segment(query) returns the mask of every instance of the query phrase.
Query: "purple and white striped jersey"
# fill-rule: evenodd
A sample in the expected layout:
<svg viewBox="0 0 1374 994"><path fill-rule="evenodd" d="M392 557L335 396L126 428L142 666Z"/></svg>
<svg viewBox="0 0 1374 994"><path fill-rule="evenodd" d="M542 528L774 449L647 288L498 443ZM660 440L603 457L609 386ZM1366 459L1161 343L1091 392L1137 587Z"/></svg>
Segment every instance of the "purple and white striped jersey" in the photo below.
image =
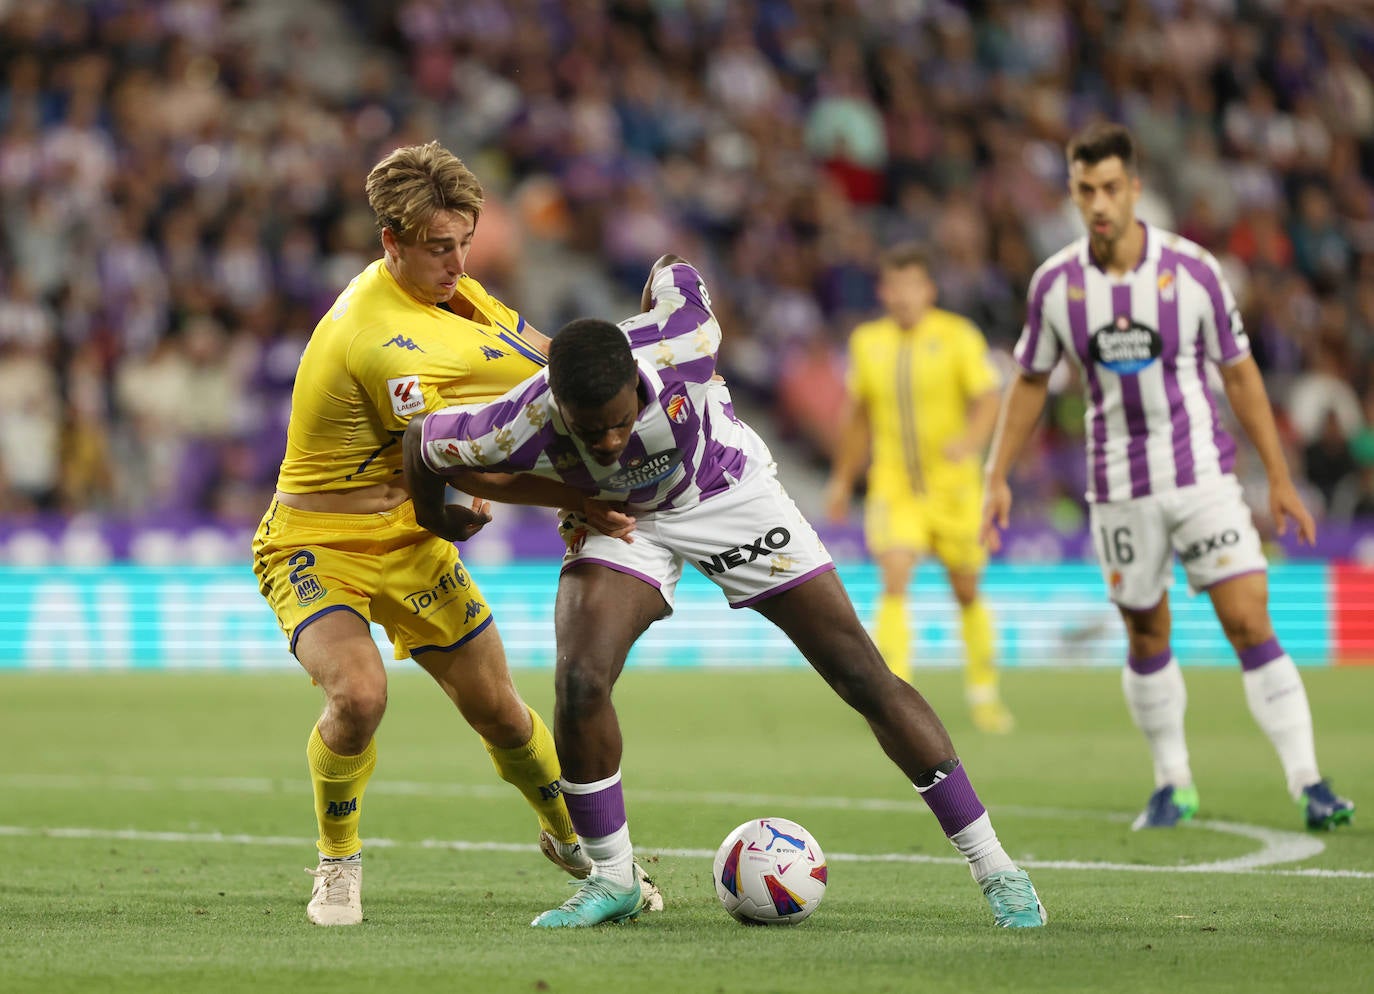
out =
<svg viewBox="0 0 1374 994"><path fill-rule="evenodd" d="M527 472L558 480L604 499L625 502L631 511L642 512L686 508L721 492L773 463L766 445L753 430L735 417L729 392L721 381L712 381L722 332L710 309L709 296L697 270L684 262L660 269L652 282L652 309L620 323L637 360L642 388L650 399L639 414L629 443L615 466L600 466L564 422L548 386L547 370L540 371L492 402L440 409L425 419L422 456L434 472L464 467L502 473Z"/></svg>
<svg viewBox="0 0 1374 994"><path fill-rule="evenodd" d="M1136 269L1121 277L1110 276L1091 259L1086 236L1042 263L1029 284L1027 321L1013 354L1023 370L1047 374L1064 353L1081 369L1088 394L1085 428L1087 443L1087 500L1098 504L1165 492L1232 472L1236 445L1222 426L1206 376L1205 358L1225 366L1249 356L1249 343L1231 292L1214 258L1200 246L1173 233L1145 225L1145 254Z"/></svg>

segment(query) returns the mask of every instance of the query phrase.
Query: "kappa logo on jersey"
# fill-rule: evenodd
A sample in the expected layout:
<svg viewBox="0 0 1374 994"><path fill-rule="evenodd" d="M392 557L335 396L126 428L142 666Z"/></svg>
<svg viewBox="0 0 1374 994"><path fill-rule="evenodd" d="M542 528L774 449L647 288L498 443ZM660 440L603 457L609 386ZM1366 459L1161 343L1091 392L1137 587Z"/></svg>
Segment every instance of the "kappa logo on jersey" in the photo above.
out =
<svg viewBox="0 0 1374 994"><path fill-rule="evenodd" d="M665 408L668 417L676 424L682 424L686 422L690 414L690 407L686 395L679 394L671 398Z"/></svg>
<svg viewBox="0 0 1374 994"><path fill-rule="evenodd" d="M406 417L412 415L424 409L425 403L419 375L409 375L387 379L387 386L393 411L397 416Z"/></svg>
<svg viewBox="0 0 1374 994"><path fill-rule="evenodd" d="M1162 339L1154 329L1133 320L1128 316L1123 315L1116 318L1111 324L1098 329L1092 333L1089 343L1090 358L1118 375L1133 375L1153 363L1162 353Z"/></svg>
<svg viewBox="0 0 1374 994"><path fill-rule="evenodd" d="M698 560L698 566L705 575L719 574L731 569L751 563L761 558L769 562L771 576L777 571L775 560L779 558L771 553L786 547L791 539L790 531L778 525L764 535L750 542L727 549L714 555L708 560Z"/></svg>
<svg viewBox="0 0 1374 994"><path fill-rule="evenodd" d="M483 345L480 350L485 359L489 361L501 358L509 354L493 346Z"/></svg>
<svg viewBox="0 0 1374 994"><path fill-rule="evenodd" d="M628 461L625 466L608 477L598 481L600 489L612 491L632 490L658 482L672 473L682 461L682 452L677 449L670 449L640 457L636 457Z"/></svg>
<svg viewBox="0 0 1374 994"><path fill-rule="evenodd" d="M1237 544L1240 540L1240 534L1235 529L1227 529L1219 534L1209 536L1192 543L1178 554L1181 562L1186 564L1211 553L1220 551L1224 548Z"/></svg>
<svg viewBox="0 0 1374 994"><path fill-rule="evenodd" d="M408 351L419 351L423 353L425 350L419 346L411 339L400 334L398 334L390 340L384 343L382 347L396 346L404 349Z"/></svg>

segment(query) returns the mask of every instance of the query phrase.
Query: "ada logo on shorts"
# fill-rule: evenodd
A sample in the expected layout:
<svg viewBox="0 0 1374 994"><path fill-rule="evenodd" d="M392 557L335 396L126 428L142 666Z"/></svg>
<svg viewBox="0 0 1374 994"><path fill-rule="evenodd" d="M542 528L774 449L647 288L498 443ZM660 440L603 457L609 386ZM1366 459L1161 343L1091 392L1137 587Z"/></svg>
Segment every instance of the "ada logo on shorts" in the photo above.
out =
<svg viewBox="0 0 1374 994"><path fill-rule="evenodd" d="M1123 315L1116 318L1113 323L1098 329L1092 333L1089 343L1090 357L1099 364L1120 375L1133 375L1153 363L1162 354L1162 340L1155 330Z"/></svg>
<svg viewBox="0 0 1374 994"><path fill-rule="evenodd" d="M424 409L425 403L418 374L387 379L387 386L393 412L399 417L407 417Z"/></svg>
<svg viewBox="0 0 1374 994"><path fill-rule="evenodd" d="M292 555L286 563L292 567L287 579L292 585L300 606L304 607L323 596L327 591L315 576L309 572L316 564L316 556L308 550L300 550Z"/></svg>

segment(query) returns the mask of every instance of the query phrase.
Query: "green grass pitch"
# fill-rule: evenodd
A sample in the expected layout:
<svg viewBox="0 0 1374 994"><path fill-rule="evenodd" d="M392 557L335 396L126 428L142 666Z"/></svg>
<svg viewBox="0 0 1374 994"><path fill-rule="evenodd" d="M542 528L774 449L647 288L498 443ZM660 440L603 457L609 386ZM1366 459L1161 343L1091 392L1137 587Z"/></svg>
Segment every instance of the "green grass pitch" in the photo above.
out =
<svg viewBox="0 0 1374 994"><path fill-rule="evenodd" d="M545 934L527 923L570 893L566 880L536 853L534 820L514 790L498 782L476 738L422 673L395 670L377 770L366 800L365 922L358 928L322 930L305 922L314 829L303 748L320 696L299 673L9 673L0 676L0 989L9 992L337 991L360 992L842 992L853 991L1162 992L1369 991L1374 968L1374 762L1369 719L1374 669L1306 671L1321 761L1341 792L1366 806L1347 830L1308 834L1283 787L1276 758L1247 713L1237 670L1188 670L1190 743L1202 798L1201 823L1171 832L1130 833L1129 820L1151 789L1146 749L1126 715L1115 670L1010 671L1003 680L1019 726L1010 737L981 737L967 724L956 671L922 673L918 682L943 715L1010 854L1028 865L1051 917L1045 930L998 931L968 874L911 788L884 758L864 726L809 670L627 671L615 694L627 738L624 779L632 833L667 895L668 910L628 925ZM830 856L830 890L813 918L794 928L741 928L720 909L710 881L710 854L736 823L770 813L796 819L812 831ZM517 673L526 698L549 717L552 677L547 671Z"/></svg>

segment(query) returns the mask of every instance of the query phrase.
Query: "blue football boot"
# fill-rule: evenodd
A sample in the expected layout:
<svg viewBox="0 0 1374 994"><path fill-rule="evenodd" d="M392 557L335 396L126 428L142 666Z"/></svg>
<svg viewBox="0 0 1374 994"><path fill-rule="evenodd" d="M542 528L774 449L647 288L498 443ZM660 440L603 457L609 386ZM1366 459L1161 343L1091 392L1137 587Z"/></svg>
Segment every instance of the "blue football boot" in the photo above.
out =
<svg viewBox="0 0 1374 994"><path fill-rule="evenodd" d="M1298 803L1304 807L1306 824L1309 829L1320 830L1327 830L1352 822L1355 806L1353 802L1335 794L1328 781L1324 779L1303 789L1303 795Z"/></svg>
<svg viewBox="0 0 1374 994"><path fill-rule="evenodd" d="M1175 787L1171 785L1165 785L1152 793L1144 810L1133 822L1132 829L1139 830L1146 828L1168 828L1176 826L1180 821L1192 820L1199 808L1199 794L1195 787Z"/></svg>

